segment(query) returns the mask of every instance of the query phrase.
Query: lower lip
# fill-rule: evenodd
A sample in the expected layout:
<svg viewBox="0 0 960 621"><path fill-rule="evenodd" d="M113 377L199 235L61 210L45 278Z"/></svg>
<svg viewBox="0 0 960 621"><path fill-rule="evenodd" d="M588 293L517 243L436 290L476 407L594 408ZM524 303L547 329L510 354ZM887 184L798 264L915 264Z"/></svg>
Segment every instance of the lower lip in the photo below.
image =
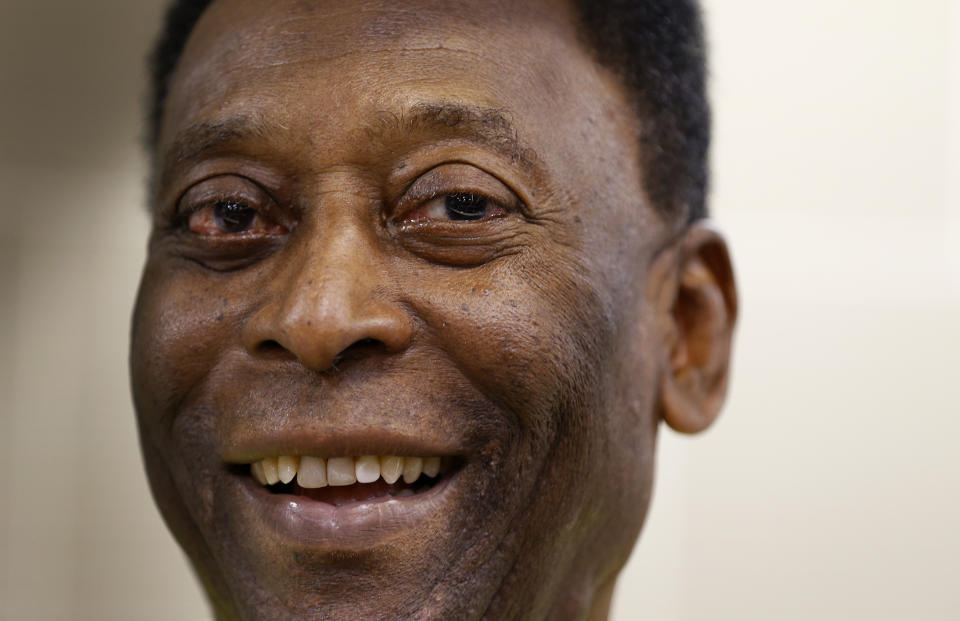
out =
<svg viewBox="0 0 960 621"><path fill-rule="evenodd" d="M241 476L238 486L242 504L252 510L241 512L279 538L300 546L341 550L369 548L405 532L425 529L432 518L445 512L458 472L454 472L426 491L406 497L387 497L336 506L301 496L272 493L248 476Z"/></svg>

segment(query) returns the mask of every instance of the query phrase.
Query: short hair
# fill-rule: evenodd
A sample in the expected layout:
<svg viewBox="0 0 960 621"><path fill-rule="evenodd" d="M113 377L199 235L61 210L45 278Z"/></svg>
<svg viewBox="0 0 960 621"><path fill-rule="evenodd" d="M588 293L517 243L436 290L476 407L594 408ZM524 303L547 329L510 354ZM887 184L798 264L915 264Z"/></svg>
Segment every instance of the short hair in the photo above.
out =
<svg viewBox="0 0 960 621"><path fill-rule="evenodd" d="M666 215L683 215L690 222L706 216L709 179L708 155L712 117L706 93L706 55L702 22L698 0L572 0L584 26L582 38L599 63L611 70L623 81L642 126L640 136L641 168L645 174L643 186L655 209ZM155 149L171 77L192 31L200 17L213 0L173 0L167 12L163 30L149 58L151 85L147 141L151 150Z"/></svg>

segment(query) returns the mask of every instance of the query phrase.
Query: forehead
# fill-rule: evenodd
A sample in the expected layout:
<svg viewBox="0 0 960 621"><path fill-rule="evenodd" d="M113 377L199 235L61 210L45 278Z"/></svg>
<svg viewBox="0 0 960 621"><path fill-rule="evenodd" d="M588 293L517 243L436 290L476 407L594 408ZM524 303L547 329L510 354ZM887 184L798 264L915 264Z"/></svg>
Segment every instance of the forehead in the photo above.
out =
<svg viewBox="0 0 960 621"><path fill-rule="evenodd" d="M314 72L329 77L336 75L337 83L356 86L366 75L393 76L392 82L440 76L446 78L440 88L451 88L449 69L471 67L486 82L502 69L525 78L540 78L550 66L540 61L551 57L537 53L545 42L563 47L576 32L565 4L548 0L518 3L444 1L312 1L278 0L267 3L256 0L216 0L197 24L184 55L185 80L209 78L209 70L217 71L218 82L225 85L250 79L252 71L260 77L271 75L281 79L293 72ZM341 71L346 68L355 69L348 74Z"/></svg>
<svg viewBox="0 0 960 621"><path fill-rule="evenodd" d="M456 101L504 112L530 135L555 133L559 122L571 132L585 132L584 124L617 115L631 117L628 106L616 106L623 101L618 82L594 62L578 40L576 19L565 2L548 0L524 2L421 2L371 1L357 2L216 0L196 25L173 78L161 133L161 144L191 124L231 117L269 118L282 127L307 121L312 129L339 130L351 127L361 118L369 120L432 101Z"/></svg>

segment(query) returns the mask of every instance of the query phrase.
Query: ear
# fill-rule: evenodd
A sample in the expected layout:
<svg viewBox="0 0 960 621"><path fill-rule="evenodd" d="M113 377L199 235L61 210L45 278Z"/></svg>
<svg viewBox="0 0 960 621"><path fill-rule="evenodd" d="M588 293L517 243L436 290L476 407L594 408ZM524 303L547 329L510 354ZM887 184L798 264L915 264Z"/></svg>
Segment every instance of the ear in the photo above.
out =
<svg viewBox="0 0 960 621"><path fill-rule="evenodd" d="M692 225L670 246L662 250L654 262L650 281L661 339L660 354L659 407L663 419L674 430L684 433L695 433L706 429L717 417L725 398L728 383L733 333L738 311L736 286L727 246L722 236L709 222L701 221Z"/></svg>

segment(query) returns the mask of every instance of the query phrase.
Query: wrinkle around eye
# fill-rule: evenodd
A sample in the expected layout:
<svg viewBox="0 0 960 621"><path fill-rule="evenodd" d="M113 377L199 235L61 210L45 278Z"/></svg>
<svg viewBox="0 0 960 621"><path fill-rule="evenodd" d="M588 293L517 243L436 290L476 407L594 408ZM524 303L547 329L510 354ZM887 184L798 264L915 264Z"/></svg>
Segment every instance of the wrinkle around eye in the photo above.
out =
<svg viewBox="0 0 960 621"><path fill-rule="evenodd" d="M158 237L154 239L154 254L164 255L168 260L178 262L215 272L232 272L255 265L267 259L283 247L284 236L217 236L204 238L182 231L177 234Z"/></svg>
<svg viewBox="0 0 960 621"><path fill-rule="evenodd" d="M430 262L457 267L475 267L505 257L519 254L525 251L530 244L529 234L516 227L500 228L500 230L468 235L454 231L447 234L437 231L440 227L414 223L402 226L401 243L408 251ZM447 224L445 228L461 228L462 224Z"/></svg>

